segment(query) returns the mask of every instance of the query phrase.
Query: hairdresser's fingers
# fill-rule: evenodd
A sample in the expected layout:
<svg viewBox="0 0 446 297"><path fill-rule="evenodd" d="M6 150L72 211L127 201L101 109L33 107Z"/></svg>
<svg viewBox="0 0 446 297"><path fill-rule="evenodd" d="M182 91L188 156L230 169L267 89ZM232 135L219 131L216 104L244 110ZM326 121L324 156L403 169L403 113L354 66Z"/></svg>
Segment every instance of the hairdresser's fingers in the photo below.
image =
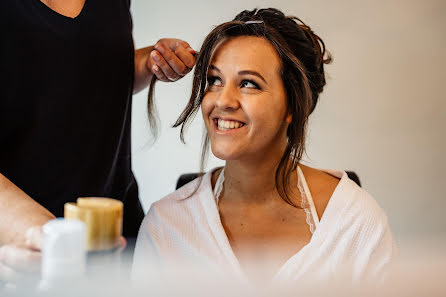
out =
<svg viewBox="0 0 446 297"><path fill-rule="evenodd" d="M194 66L195 60L193 56L196 52L188 43L184 41L179 39L169 38L164 38L166 39L161 39L154 45L154 49L158 50L163 54L164 54L163 49L167 48L177 55L184 64L186 67L191 68ZM178 56L177 52L177 49L184 49L184 53L183 57Z"/></svg>
<svg viewBox="0 0 446 297"><path fill-rule="evenodd" d="M187 68L186 69L185 73L182 74L185 75L193 68L193 67L195 63L195 59L193 55L196 52L194 51L188 50L188 49L182 46L178 46L174 51L175 55L182 61Z"/></svg>
<svg viewBox="0 0 446 297"><path fill-rule="evenodd" d="M20 274L18 272L11 268L5 265L0 262L0 290L1 288L1 283L4 282L12 282L17 280L20 278Z"/></svg>
<svg viewBox="0 0 446 297"><path fill-rule="evenodd" d="M0 248L0 263L16 271L30 273L38 271L39 267L40 267L41 255L40 251L34 250L26 247L22 247L11 245L5 245Z"/></svg>
<svg viewBox="0 0 446 297"><path fill-rule="evenodd" d="M170 49L174 52L176 48L181 47L185 48L187 50L193 54L195 53L195 49L194 51L191 46L185 41L179 39L169 38L165 38L167 39L162 39L157 42L159 42L164 44Z"/></svg>
<svg viewBox="0 0 446 297"><path fill-rule="evenodd" d="M176 75L181 77L187 74L189 68L187 67L179 57L177 57L175 53L163 43L158 42L155 46L154 48L159 52L167 63ZM166 73L165 69L163 69L164 73L170 78L169 73Z"/></svg>
<svg viewBox="0 0 446 297"><path fill-rule="evenodd" d="M155 50L151 52L150 57L150 58L154 60L155 65L159 67L163 74L167 79L162 81L175 81L179 79L180 75L175 72L166 61L162 55L156 50ZM153 70L153 65L152 68Z"/></svg>
<svg viewBox="0 0 446 297"><path fill-rule="evenodd" d="M193 67L195 63L195 59L193 55L197 52L189 45L189 43L179 39L163 39L159 41L161 41L170 49L174 52L189 69L193 68Z"/></svg>
<svg viewBox="0 0 446 297"><path fill-rule="evenodd" d="M119 246L122 250L123 249L127 246L127 240L122 236L121 235L119 242Z"/></svg>
<svg viewBox="0 0 446 297"><path fill-rule="evenodd" d="M163 63L161 54L157 51L156 50L152 50L149 56L149 65L151 65L151 69L152 73L154 73L158 79L158 80L165 81L165 82L170 81L167 77L163 72L159 65L156 64L159 63Z"/></svg>
<svg viewBox="0 0 446 297"><path fill-rule="evenodd" d="M122 235L119 240L119 244L118 249L120 252L124 251L127 246L127 241Z"/></svg>
<svg viewBox="0 0 446 297"><path fill-rule="evenodd" d="M156 76L158 80L166 82L170 80L164 75L164 74L161 69L155 62L156 61L151 61L152 64L151 69L152 73ZM152 55L152 53L150 59L153 60Z"/></svg>
<svg viewBox="0 0 446 297"><path fill-rule="evenodd" d="M32 249L39 250L42 248L43 238L43 234L42 227L40 226L35 226L28 229L25 234L26 240L25 242L26 246Z"/></svg>

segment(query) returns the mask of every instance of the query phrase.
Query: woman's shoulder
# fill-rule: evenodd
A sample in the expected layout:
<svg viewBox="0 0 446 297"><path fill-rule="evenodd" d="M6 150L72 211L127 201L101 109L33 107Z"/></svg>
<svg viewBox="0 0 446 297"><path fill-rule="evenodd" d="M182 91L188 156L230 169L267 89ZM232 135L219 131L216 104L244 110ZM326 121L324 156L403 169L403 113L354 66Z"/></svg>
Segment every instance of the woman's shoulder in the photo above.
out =
<svg viewBox="0 0 446 297"><path fill-rule="evenodd" d="M376 199L368 192L353 181L349 177L345 171L337 170L322 170L327 174L332 176L338 179L338 183L331 196L326 208L326 219L331 224L335 224L340 227L343 226L350 229L355 228L358 232L371 234L389 229L387 215L381 207Z"/></svg>
<svg viewBox="0 0 446 297"><path fill-rule="evenodd" d="M343 238L343 244L350 242L351 246L351 252L360 255L368 255L363 251L367 250L371 253L375 251L388 255L389 260L397 251L394 239L389 225L387 216L374 197L348 177L345 171L337 170L322 170L312 169L320 172L311 173L328 185L325 195L329 195L329 192L332 192L325 206L325 210L319 225L319 239L324 240L330 238L335 241L340 238ZM317 201L315 203L317 209ZM327 178L327 175L332 176Z"/></svg>
<svg viewBox="0 0 446 297"><path fill-rule="evenodd" d="M374 222L382 224L387 224L387 218L384 212L379 205L375 198L349 178L345 171L337 170L321 170L301 165L302 171L306 179L309 189L313 196L315 206L320 218L328 211L327 216L331 216L335 213L340 216L348 214L349 217L355 217L355 221Z"/></svg>
<svg viewBox="0 0 446 297"><path fill-rule="evenodd" d="M310 192L312 196L315 207L320 219L323 215L327 206L341 179L341 178L334 175L328 173L328 172L303 165L299 165L305 178L307 184Z"/></svg>

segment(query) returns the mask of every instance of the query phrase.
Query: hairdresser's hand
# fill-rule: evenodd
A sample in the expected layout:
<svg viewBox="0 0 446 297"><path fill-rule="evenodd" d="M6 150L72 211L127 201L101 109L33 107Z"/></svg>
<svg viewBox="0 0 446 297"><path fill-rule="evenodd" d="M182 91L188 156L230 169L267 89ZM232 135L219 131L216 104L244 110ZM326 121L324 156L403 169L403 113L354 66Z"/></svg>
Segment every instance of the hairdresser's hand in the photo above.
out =
<svg viewBox="0 0 446 297"><path fill-rule="evenodd" d="M127 244L127 240L122 236L121 236L119 241L119 245L118 247L120 251L122 251L126 248Z"/></svg>
<svg viewBox="0 0 446 297"><path fill-rule="evenodd" d="M31 227L26 233L26 241L20 245L4 245L0 247L0 282L9 283L13 283L21 281L28 281L36 278L37 275L40 270L41 255L40 251L42 244L43 236L41 227Z"/></svg>
<svg viewBox="0 0 446 297"><path fill-rule="evenodd" d="M150 54L148 61L148 67L159 80L167 82L168 81L174 81L178 80L190 72L194 65L195 64L194 51L187 42L177 39L161 39L154 45L154 49Z"/></svg>

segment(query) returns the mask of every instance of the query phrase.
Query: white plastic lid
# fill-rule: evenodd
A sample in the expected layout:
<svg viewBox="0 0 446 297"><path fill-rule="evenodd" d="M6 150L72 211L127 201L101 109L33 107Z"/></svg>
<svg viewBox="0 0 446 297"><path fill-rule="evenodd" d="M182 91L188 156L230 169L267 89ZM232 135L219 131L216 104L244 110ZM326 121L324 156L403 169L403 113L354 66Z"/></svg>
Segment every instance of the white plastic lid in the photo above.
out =
<svg viewBox="0 0 446 297"><path fill-rule="evenodd" d="M48 280L78 278L85 274L86 259L86 225L81 221L73 219L56 218L46 223L43 227L42 265L42 279Z"/></svg>

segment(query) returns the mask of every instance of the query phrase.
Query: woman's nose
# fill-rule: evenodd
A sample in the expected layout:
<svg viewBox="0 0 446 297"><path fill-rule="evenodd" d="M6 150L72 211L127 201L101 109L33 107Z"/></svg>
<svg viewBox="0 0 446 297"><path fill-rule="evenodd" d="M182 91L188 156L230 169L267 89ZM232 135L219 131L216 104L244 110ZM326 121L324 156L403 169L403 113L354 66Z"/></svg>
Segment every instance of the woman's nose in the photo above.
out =
<svg viewBox="0 0 446 297"><path fill-rule="evenodd" d="M239 97L236 88L230 85L225 85L223 89L219 94L216 101L216 106L219 108L224 110L229 109L234 109L234 110L240 107Z"/></svg>

